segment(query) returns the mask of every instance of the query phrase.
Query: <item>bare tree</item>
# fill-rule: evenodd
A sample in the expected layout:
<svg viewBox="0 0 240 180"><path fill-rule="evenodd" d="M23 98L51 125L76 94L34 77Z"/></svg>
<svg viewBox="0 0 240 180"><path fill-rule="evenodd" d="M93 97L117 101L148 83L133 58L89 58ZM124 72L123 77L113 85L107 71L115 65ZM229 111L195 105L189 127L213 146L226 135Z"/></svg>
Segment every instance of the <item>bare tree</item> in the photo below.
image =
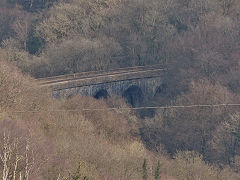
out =
<svg viewBox="0 0 240 180"><path fill-rule="evenodd" d="M27 44L28 34L30 30L31 20L30 15L26 13L24 14L20 17L18 17L13 25L13 28L16 34L18 40L23 43L23 46L24 50L27 50Z"/></svg>
<svg viewBox="0 0 240 180"><path fill-rule="evenodd" d="M29 180L33 175L37 175L39 171L42 167L41 166L47 161L44 159L43 152L41 148L36 141L37 141L27 128L22 127L12 120L1 120L0 125L0 161L1 159L0 168L2 171L2 179L5 180L14 179L12 180L20 179Z"/></svg>
<svg viewBox="0 0 240 180"><path fill-rule="evenodd" d="M230 14L234 7L236 2L236 0L218 0L219 2L219 4L222 10L222 14L226 16Z"/></svg>

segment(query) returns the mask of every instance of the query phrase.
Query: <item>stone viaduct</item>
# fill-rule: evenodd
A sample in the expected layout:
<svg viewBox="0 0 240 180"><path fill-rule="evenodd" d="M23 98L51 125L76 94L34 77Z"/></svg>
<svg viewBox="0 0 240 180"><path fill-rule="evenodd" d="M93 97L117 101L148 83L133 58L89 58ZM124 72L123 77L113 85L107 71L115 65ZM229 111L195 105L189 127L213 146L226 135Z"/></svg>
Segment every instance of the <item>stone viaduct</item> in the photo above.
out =
<svg viewBox="0 0 240 180"><path fill-rule="evenodd" d="M120 96L126 98L127 102L134 107L136 107L148 100L154 98L155 94L164 90L163 78L165 72L164 68L160 65L155 65L153 66L142 66L127 68L105 71L96 71L79 73L38 79L41 86L46 87L50 87L53 92L53 96L57 98L61 97L65 97L67 98L77 94L83 96L91 96L97 98L106 98L113 95Z"/></svg>

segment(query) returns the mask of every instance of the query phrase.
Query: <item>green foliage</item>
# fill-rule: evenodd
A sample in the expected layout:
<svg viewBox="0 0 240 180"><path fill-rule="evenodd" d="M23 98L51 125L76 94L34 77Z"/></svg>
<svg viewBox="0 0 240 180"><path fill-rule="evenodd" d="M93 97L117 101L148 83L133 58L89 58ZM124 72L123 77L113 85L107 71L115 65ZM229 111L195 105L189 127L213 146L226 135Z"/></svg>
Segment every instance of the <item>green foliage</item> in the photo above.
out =
<svg viewBox="0 0 240 180"><path fill-rule="evenodd" d="M161 165L159 160L155 171L155 177L154 175L155 180L158 180L160 176L160 169Z"/></svg>
<svg viewBox="0 0 240 180"><path fill-rule="evenodd" d="M145 158L142 166L143 180L147 180L148 178L147 165L147 161Z"/></svg>
<svg viewBox="0 0 240 180"><path fill-rule="evenodd" d="M28 37L27 44L27 49L30 54L34 54L37 55L41 53L43 48L44 48L44 44L45 44L42 38L40 37L35 36L33 33L30 33Z"/></svg>

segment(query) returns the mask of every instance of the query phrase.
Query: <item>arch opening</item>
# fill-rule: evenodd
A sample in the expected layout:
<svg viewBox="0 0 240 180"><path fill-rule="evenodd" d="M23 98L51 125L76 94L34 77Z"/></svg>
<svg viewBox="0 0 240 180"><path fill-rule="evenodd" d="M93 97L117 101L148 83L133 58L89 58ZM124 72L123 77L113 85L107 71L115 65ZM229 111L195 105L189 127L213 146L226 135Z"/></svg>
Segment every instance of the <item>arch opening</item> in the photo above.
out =
<svg viewBox="0 0 240 180"><path fill-rule="evenodd" d="M128 89L124 91L122 96L126 99L127 103L133 106L134 107L140 106L143 102L144 98L144 96L142 92L141 88L139 88L139 87L135 85L128 88Z"/></svg>
<svg viewBox="0 0 240 180"><path fill-rule="evenodd" d="M108 92L106 91L108 90L102 89L98 91L94 96L95 99L107 99L109 96Z"/></svg>

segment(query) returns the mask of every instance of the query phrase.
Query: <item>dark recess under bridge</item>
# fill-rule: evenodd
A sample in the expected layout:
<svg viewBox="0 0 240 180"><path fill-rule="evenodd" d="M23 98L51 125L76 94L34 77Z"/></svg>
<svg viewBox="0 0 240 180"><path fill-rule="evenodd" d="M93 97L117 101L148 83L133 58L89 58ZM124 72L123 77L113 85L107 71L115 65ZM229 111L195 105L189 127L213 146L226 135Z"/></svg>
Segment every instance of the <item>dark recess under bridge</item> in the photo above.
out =
<svg viewBox="0 0 240 180"><path fill-rule="evenodd" d="M144 102L152 99L157 92L161 92L163 87L163 79L165 70L162 65L156 65L152 66L141 66L125 68L118 69L106 71L95 71L63 75L53 77L43 78L38 79L41 86L51 88L53 92L53 96L57 98L62 97L70 97L77 94L83 96L91 96L97 98L106 98L115 95L123 97L133 106L138 106Z"/></svg>

